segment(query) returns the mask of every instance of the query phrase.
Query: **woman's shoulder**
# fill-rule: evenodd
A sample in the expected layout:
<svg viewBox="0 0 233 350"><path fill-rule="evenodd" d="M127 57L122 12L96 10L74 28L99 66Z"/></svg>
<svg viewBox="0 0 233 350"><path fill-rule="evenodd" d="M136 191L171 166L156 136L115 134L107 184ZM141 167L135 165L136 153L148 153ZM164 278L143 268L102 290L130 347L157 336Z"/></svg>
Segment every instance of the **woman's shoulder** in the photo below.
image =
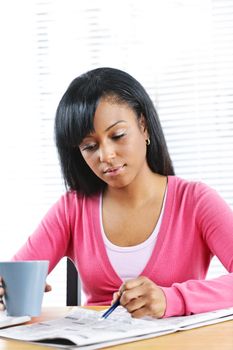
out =
<svg viewBox="0 0 233 350"><path fill-rule="evenodd" d="M76 207L81 207L84 205L88 205L86 206L93 205L94 205L99 202L100 194L96 194L88 196L80 192L74 191L68 191L63 194L60 197L57 202L58 203L63 206Z"/></svg>
<svg viewBox="0 0 233 350"><path fill-rule="evenodd" d="M48 211L46 216L50 219L54 217L59 218L60 221L75 222L83 217L91 217L93 212L95 214L99 207L100 195L87 196L83 194L72 191L67 191L60 196L56 202L52 205Z"/></svg>
<svg viewBox="0 0 233 350"><path fill-rule="evenodd" d="M210 186L209 186L203 182L198 180L194 180L186 179L173 175L175 176L168 176L168 184L175 189L179 191L199 192L205 191L212 190Z"/></svg>
<svg viewBox="0 0 233 350"><path fill-rule="evenodd" d="M222 199L218 193L216 189L215 189L209 185L201 181L197 180L190 180L182 178L178 176L169 176L168 181L170 188L176 196L177 197L185 198L190 201L188 202L202 203L203 201L207 202L214 201L214 202L219 200L222 201Z"/></svg>

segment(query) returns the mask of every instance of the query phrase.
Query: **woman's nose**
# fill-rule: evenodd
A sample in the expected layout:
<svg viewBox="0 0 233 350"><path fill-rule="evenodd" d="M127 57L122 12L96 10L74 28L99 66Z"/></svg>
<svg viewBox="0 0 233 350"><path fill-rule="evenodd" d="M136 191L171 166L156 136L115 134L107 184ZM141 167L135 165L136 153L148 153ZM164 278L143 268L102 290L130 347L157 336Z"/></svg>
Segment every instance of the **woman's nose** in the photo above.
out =
<svg viewBox="0 0 233 350"><path fill-rule="evenodd" d="M115 151L113 146L109 145L107 145L99 147L99 156L100 162L105 162L107 163L111 161L115 156Z"/></svg>

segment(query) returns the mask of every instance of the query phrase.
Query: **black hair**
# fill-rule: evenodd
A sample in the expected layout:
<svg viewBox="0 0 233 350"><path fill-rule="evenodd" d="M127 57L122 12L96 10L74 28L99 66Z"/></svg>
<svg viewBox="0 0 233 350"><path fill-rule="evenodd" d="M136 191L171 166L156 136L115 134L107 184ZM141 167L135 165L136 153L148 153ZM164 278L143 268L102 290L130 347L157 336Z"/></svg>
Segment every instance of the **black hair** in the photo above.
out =
<svg viewBox="0 0 233 350"><path fill-rule="evenodd" d="M86 163L78 147L86 135L94 131L93 122L95 112L98 104L101 98L112 96L118 103L125 103L131 107L139 119L143 115L145 119L148 133L150 140L150 144L147 148L147 161L150 168L153 172L163 175L174 175L173 166L169 154L161 125L155 108L152 101L142 85L137 80L127 73L118 69L104 67L92 70L78 77L72 81L62 98L57 108L55 120L55 139L65 184L68 189L90 195L100 192L107 185L102 180L95 175Z"/></svg>

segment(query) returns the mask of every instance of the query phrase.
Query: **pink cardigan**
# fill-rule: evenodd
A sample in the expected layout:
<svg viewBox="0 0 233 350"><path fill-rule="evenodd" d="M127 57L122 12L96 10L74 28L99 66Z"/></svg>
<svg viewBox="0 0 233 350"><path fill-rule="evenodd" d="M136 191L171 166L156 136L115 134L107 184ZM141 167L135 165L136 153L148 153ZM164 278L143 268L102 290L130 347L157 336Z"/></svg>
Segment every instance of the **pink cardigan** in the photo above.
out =
<svg viewBox="0 0 233 350"><path fill-rule="evenodd" d="M201 183L189 182L174 176L169 176L167 195L163 217L157 241L150 259L141 274L149 278L162 288L166 296L167 304L165 317L177 315L188 315L192 313L204 312L233 306L233 212L214 190ZM87 299L86 305L105 305L110 304L113 292L119 289L122 282L109 262L102 238L100 224L100 204L99 195L88 197L71 192L67 192L48 212L35 232L13 258L15 260L46 259L50 260L50 272L62 257L69 256L75 263L82 281L82 287ZM230 273L211 280L204 280L213 254L217 256Z"/></svg>

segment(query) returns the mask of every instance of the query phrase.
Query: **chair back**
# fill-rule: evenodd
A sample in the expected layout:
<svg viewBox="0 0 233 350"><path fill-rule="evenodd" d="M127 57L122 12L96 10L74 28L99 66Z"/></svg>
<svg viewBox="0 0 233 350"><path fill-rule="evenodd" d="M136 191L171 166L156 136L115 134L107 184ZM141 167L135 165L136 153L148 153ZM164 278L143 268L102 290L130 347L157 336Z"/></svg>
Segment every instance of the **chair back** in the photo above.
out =
<svg viewBox="0 0 233 350"><path fill-rule="evenodd" d="M68 257L67 259L67 280L66 299L66 305L69 306L74 306L81 305L81 284L79 278L78 273L74 264Z"/></svg>

